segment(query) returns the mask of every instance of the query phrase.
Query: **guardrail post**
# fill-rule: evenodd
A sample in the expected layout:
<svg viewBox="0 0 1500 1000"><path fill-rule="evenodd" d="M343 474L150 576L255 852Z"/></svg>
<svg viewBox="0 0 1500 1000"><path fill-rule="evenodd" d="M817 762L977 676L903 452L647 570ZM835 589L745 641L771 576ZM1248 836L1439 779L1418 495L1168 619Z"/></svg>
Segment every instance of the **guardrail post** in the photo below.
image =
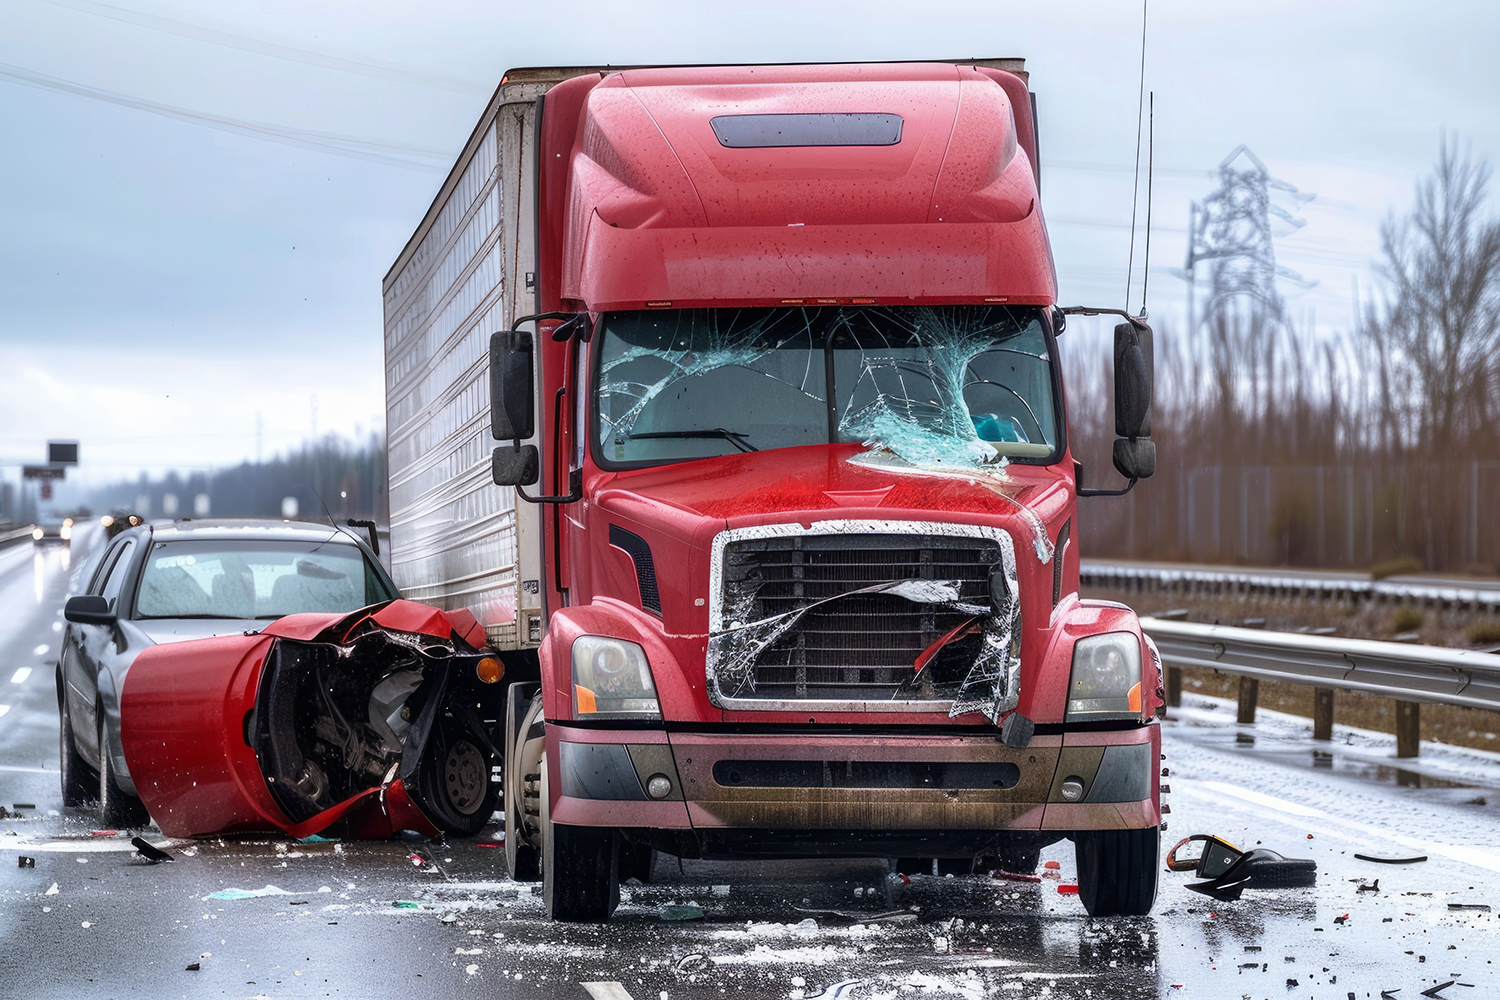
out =
<svg viewBox="0 0 1500 1000"><path fill-rule="evenodd" d="M1334 711L1334 690L1330 688L1315 688L1314 723L1314 739L1326 741L1332 738Z"/></svg>
<svg viewBox="0 0 1500 1000"><path fill-rule="evenodd" d="M1258 695L1258 679L1242 676L1239 683L1238 710L1238 722L1242 724L1254 724Z"/></svg>
<svg viewBox="0 0 1500 1000"><path fill-rule="evenodd" d="M1181 707L1182 682L1182 668L1168 666L1166 676L1166 686L1167 702L1169 707Z"/></svg>
<svg viewBox="0 0 1500 1000"><path fill-rule="evenodd" d="M1419 756L1420 734L1420 703L1395 701L1396 718L1397 758L1410 758Z"/></svg>

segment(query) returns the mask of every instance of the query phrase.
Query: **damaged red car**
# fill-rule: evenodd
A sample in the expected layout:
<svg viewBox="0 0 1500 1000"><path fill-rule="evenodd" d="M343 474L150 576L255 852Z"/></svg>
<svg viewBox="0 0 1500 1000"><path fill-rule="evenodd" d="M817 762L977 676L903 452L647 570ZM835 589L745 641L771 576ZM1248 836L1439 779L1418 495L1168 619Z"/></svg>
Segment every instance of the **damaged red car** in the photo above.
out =
<svg viewBox="0 0 1500 1000"><path fill-rule="evenodd" d="M170 836L276 829L300 838L337 828L344 837L385 837L407 828L432 837L440 833L468 836L477 833L498 806L499 786L492 776L502 759L490 733L502 707L503 664L485 645L485 630L465 611L444 612L396 599L349 614L298 614L285 616L257 632L155 646L141 653L126 677L121 694L121 741L136 790L154 821Z"/></svg>

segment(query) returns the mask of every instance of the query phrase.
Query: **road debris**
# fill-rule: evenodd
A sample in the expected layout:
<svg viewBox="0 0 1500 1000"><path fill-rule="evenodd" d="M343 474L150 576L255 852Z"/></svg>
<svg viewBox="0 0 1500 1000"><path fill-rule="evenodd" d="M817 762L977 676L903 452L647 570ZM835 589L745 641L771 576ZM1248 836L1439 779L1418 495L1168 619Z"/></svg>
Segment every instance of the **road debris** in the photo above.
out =
<svg viewBox="0 0 1500 1000"><path fill-rule="evenodd" d="M189 964L185 967L185 971L201 971L201 963L196 961Z"/></svg>
<svg viewBox="0 0 1500 1000"><path fill-rule="evenodd" d="M1451 911L1471 911L1490 912L1493 907L1489 904L1449 903L1447 908Z"/></svg>
<svg viewBox="0 0 1500 1000"><path fill-rule="evenodd" d="M1166 864L1170 871L1192 871L1205 881L1188 884L1188 889L1225 901L1237 900L1245 889L1269 889L1310 887L1316 884L1316 862L1308 859L1288 859L1276 852L1262 847L1243 852L1223 838L1210 835L1192 835L1180 841L1169 851ZM1180 850L1199 843L1203 844L1196 855L1178 857Z"/></svg>
<svg viewBox="0 0 1500 1000"><path fill-rule="evenodd" d="M18 868L35 868L35 858L26 856L20 856L18 859Z"/></svg>
<svg viewBox="0 0 1500 1000"><path fill-rule="evenodd" d="M173 856L151 844L142 837L137 836L132 839L131 844L137 848L137 854L151 864L163 862L171 862L175 860Z"/></svg>
<svg viewBox="0 0 1500 1000"><path fill-rule="evenodd" d="M704 919L704 912L701 907L693 904L682 905L674 904L667 904L658 907L658 918L664 922L679 922L700 920Z"/></svg>
<svg viewBox="0 0 1500 1000"><path fill-rule="evenodd" d="M294 895L292 893L271 885L267 885L260 889L250 890L235 888L220 890L203 897L204 900L216 900L235 901L247 899L283 895Z"/></svg>
<svg viewBox="0 0 1500 1000"><path fill-rule="evenodd" d="M1077 883L1064 883L1057 886L1057 890L1058 894L1076 895L1080 892Z"/></svg>
<svg viewBox="0 0 1500 1000"><path fill-rule="evenodd" d="M1032 883L1040 883L1042 879L1039 875L1012 872L996 869L989 873L992 879Z"/></svg>
<svg viewBox="0 0 1500 1000"><path fill-rule="evenodd" d="M1359 860L1377 863L1398 865L1413 864L1427 861L1429 856L1425 855L1407 857L1389 858L1357 853L1353 856Z"/></svg>

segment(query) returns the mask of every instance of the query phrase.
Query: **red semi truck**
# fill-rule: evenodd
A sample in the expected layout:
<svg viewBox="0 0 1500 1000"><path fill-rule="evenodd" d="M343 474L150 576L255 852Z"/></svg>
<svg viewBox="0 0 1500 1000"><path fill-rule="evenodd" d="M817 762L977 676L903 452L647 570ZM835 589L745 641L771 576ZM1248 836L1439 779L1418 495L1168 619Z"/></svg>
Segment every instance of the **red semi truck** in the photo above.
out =
<svg viewBox="0 0 1500 1000"><path fill-rule="evenodd" d="M1078 597L1077 503L1080 471L1069 450L1058 340L1065 321L1040 204L1035 106L1020 59L945 63L516 70L508 73L431 209L385 280L393 574L409 598L473 612L509 665L503 770L507 858L514 878L543 880L548 915L561 920L607 920L625 877L647 877L656 851L687 857L885 856L913 871L1033 870L1046 844L1074 841L1082 902L1092 915L1146 913L1154 902L1158 869L1161 666L1130 608ZM1122 312L1115 343L1115 467L1131 484L1152 474L1150 328Z"/></svg>

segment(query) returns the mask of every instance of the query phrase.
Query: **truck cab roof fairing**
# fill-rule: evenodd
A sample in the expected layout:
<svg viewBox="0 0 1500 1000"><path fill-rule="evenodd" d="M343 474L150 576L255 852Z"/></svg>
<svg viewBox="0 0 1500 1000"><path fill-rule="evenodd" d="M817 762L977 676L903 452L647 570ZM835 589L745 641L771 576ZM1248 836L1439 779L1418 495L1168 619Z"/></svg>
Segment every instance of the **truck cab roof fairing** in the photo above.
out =
<svg viewBox="0 0 1500 1000"><path fill-rule="evenodd" d="M1055 301L1055 283L1027 141L1017 141L1017 119L1030 130L1030 108L1013 106L1006 73L951 64L631 70L604 78L587 94L571 154L566 231L563 238L562 295L597 311L657 304L775 304L790 298L923 302L996 300L1043 305ZM884 145L724 146L711 123L725 114L896 114L903 122L900 141Z"/></svg>

